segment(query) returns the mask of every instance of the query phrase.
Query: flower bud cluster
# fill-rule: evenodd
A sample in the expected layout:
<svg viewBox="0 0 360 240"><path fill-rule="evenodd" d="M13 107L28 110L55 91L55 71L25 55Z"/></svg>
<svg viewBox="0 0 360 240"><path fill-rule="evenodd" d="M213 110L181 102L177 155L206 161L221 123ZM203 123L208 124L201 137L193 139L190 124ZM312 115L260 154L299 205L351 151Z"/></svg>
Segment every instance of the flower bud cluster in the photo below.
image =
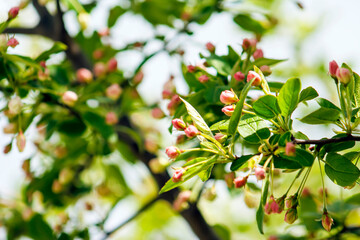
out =
<svg viewBox="0 0 360 240"><path fill-rule="evenodd" d="M223 111L225 115L230 116L232 115L235 109L235 105L234 104L239 101L238 97L237 96L233 90L232 89L230 90L224 90L220 95L220 101L227 106L226 106L222 108L222 113Z"/></svg>

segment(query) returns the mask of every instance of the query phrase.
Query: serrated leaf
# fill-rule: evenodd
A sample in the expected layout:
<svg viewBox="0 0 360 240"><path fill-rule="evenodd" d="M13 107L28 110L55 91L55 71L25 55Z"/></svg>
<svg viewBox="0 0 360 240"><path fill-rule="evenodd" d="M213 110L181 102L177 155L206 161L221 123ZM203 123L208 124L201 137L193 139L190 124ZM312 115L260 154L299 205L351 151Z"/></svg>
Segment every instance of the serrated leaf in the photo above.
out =
<svg viewBox="0 0 360 240"><path fill-rule="evenodd" d="M315 89L311 87L307 87L307 88L302 90L300 94L300 97L299 102L303 102L311 100L319 96L319 95Z"/></svg>
<svg viewBox="0 0 360 240"><path fill-rule="evenodd" d="M301 87L301 83L299 79L297 78L290 78L292 79L288 79L284 85L280 90L278 98L278 102L281 112L281 114L285 117L289 117L295 109L299 101L299 95Z"/></svg>
<svg viewBox="0 0 360 240"><path fill-rule="evenodd" d="M334 153L330 153L326 156L325 171L327 175L334 183L344 187L352 185L359 178L360 174L360 170L349 160L345 157L341 155Z"/></svg>
<svg viewBox="0 0 360 240"><path fill-rule="evenodd" d="M280 112L276 97L272 95L266 95L261 97L253 103L253 108L255 113L259 116L265 119L271 119L277 116Z"/></svg>
<svg viewBox="0 0 360 240"><path fill-rule="evenodd" d="M301 119L300 120L301 122L309 124L324 124L333 123L337 121L339 117L340 112L337 110L330 108L323 108L323 107L313 112Z"/></svg>
<svg viewBox="0 0 360 240"><path fill-rule="evenodd" d="M238 103L237 103L234 111L230 119L228 130L228 133L231 135L235 134L236 131L238 127L242 113L242 111L247 94L251 87L254 80L253 78L251 81L247 82L241 92Z"/></svg>
<svg viewBox="0 0 360 240"><path fill-rule="evenodd" d="M204 120L201 116L192 105L182 98L180 98L184 103L187 110L194 123L198 130L210 136L214 136L213 135L210 129Z"/></svg>

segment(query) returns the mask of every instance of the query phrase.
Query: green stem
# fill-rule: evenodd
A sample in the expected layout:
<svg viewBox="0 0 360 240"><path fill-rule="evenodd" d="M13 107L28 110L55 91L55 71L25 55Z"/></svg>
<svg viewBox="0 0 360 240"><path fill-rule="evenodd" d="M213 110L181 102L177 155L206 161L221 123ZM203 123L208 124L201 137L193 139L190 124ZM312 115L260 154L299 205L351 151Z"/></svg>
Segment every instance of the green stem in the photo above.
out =
<svg viewBox="0 0 360 240"><path fill-rule="evenodd" d="M217 154L218 154L220 153L213 150L206 148L193 148L191 149L186 149L181 151L186 152L202 151L211 152Z"/></svg>
<svg viewBox="0 0 360 240"><path fill-rule="evenodd" d="M321 166L321 164L319 156L316 158L318 159L320 174L322 183L323 193L323 208L325 211L326 207L326 198L325 187L324 178Z"/></svg>
<svg viewBox="0 0 360 240"><path fill-rule="evenodd" d="M219 149L221 154L225 156L226 158L227 156L226 157L226 152L225 150L219 142L215 139L214 138L202 133L199 134L216 145Z"/></svg>
<svg viewBox="0 0 360 240"><path fill-rule="evenodd" d="M304 169L303 167L298 173L294 179L293 180L288 189L284 195L287 196L287 195L295 182L299 177L303 171Z"/></svg>

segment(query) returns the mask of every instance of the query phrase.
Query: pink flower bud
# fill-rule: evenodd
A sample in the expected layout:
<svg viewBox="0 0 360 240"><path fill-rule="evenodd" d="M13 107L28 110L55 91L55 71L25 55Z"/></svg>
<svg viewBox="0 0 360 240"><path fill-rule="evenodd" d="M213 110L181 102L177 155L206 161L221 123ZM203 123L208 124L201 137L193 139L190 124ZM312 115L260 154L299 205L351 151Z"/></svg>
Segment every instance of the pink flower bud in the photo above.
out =
<svg viewBox="0 0 360 240"><path fill-rule="evenodd" d="M273 235L269 236L267 240L278 240L280 239L276 236Z"/></svg>
<svg viewBox="0 0 360 240"><path fill-rule="evenodd" d="M62 100L64 104L70 106L74 106L78 99L78 97L76 93L72 91L66 91L62 96Z"/></svg>
<svg viewBox="0 0 360 240"><path fill-rule="evenodd" d="M256 39L250 39L246 38L244 39L243 40L242 47L244 51L246 51L251 48L254 49L256 47L257 41Z"/></svg>
<svg viewBox="0 0 360 240"><path fill-rule="evenodd" d="M227 136L221 133L216 133L214 137L218 142L222 143L226 140Z"/></svg>
<svg viewBox="0 0 360 240"><path fill-rule="evenodd" d="M237 96L234 92L229 90L224 90L226 91L222 91L220 97L220 101L224 104L232 104L237 102L238 101L238 97Z"/></svg>
<svg viewBox="0 0 360 240"><path fill-rule="evenodd" d="M187 67L187 71L190 73L194 73L196 69L195 66L191 65L188 65Z"/></svg>
<svg viewBox="0 0 360 240"><path fill-rule="evenodd" d="M259 86L261 83L261 78L259 74L253 71L249 71L247 77L247 82L252 81L250 80L255 79L252 84L252 86Z"/></svg>
<svg viewBox="0 0 360 240"><path fill-rule="evenodd" d="M117 70L117 67L118 63L116 59L115 58L111 58L108 62L107 64L108 70L109 72L113 72Z"/></svg>
<svg viewBox="0 0 360 240"><path fill-rule="evenodd" d="M14 48L20 43L16 40L18 39L16 39L13 37L14 38L10 38L7 43L7 46L9 46L13 48Z"/></svg>
<svg viewBox="0 0 360 240"><path fill-rule="evenodd" d="M191 192L190 190L186 190L179 193L177 197L173 203L173 207L176 211L180 211L186 208L188 205L187 203L190 198L191 194Z"/></svg>
<svg viewBox="0 0 360 240"><path fill-rule="evenodd" d="M122 91L121 87L117 84L113 84L109 86L106 90L106 96L111 99L115 101L116 100L119 98L122 92Z"/></svg>
<svg viewBox="0 0 360 240"><path fill-rule="evenodd" d="M201 75L198 79L201 83L205 83L209 81L209 77L206 75Z"/></svg>
<svg viewBox="0 0 360 240"><path fill-rule="evenodd" d="M171 100L167 106L168 111L169 109L170 115L173 115L174 114L177 107L181 102L181 100L179 96L180 95L173 95L171 99Z"/></svg>
<svg viewBox="0 0 360 240"><path fill-rule="evenodd" d="M240 176L236 178L233 181L233 182L235 186L235 188L240 188L244 186L245 186L245 185L247 182L248 176L242 177Z"/></svg>
<svg viewBox="0 0 360 240"><path fill-rule="evenodd" d="M297 194L293 195L287 198L285 202L285 204L287 208L291 208L296 207L298 203Z"/></svg>
<svg viewBox="0 0 360 240"><path fill-rule="evenodd" d="M229 172L231 173L227 173L224 175L224 179L229 189L230 188L231 188L233 184L235 177L235 173L233 172Z"/></svg>
<svg viewBox="0 0 360 240"><path fill-rule="evenodd" d="M336 78L337 71L339 67L336 61L334 60L330 62L329 63L329 73L332 78Z"/></svg>
<svg viewBox="0 0 360 240"><path fill-rule="evenodd" d="M236 81L243 81L245 79L245 75L240 71L237 72L233 75L235 76L233 76Z"/></svg>
<svg viewBox="0 0 360 240"><path fill-rule="evenodd" d="M106 115L105 121L106 119L106 124L110 125L114 125L118 122L118 118L116 114L117 113L112 112L108 112Z"/></svg>
<svg viewBox="0 0 360 240"><path fill-rule="evenodd" d="M271 204L270 206L273 213L280 213L282 212L282 208L281 210L277 202L274 200Z"/></svg>
<svg viewBox="0 0 360 240"><path fill-rule="evenodd" d="M260 69L264 76L269 76L272 72L269 66L268 65L264 65L260 67Z"/></svg>
<svg viewBox="0 0 360 240"><path fill-rule="evenodd" d="M21 98L18 96L17 96L13 98L9 101L8 106L8 107L10 114L15 115L19 114L21 111L22 105Z"/></svg>
<svg viewBox="0 0 360 240"><path fill-rule="evenodd" d="M263 51L260 49L256 49L254 53L253 52L253 56L255 60L261 58L265 57L264 56Z"/></svg>
<svg viewBox="0 0 360 240"><path fill-rule="evenodd" d="M3 150L3 153L6 154L10 152L12 148L12 144L11 143L7 145L6 145Z"/></svg>
<svg viewBox="0 0 360 240"><path fill-rule="evenodd" d="M101 59L104 55L104 54L103 50L99 49L96 49L93 53L93 57L96 61L97 60Z"/></svg>
<svg viewBox="0 0 360 240"><path fill-rule="evenodd" d="M215 47L211 42L207 42L209 43L206 43L206 47L207 49L210 53L214 53L215 51Z"/></svg>
<svg viewBox="0 0 360 240"><path fill-rule="evenodd" d="M166 148L165 152L170 159L174 159L178 156L180 155L181 151L175 146L170 146Z"/></svg>
<svg viewBox="0 0 360 240"><path fill-rule="evenodd" d="M291 142L287 142L285 148L285 155L290 156L294 156L296 155L296 151L295 144Z"/></svg>
<svg viewBox="0 0 360 240"><path fill-rule="evenodd" d="M276 202L278 206L278 210L277 213L281 213L284 209L285 203L285 199L286 195L284 195L280 198L276 199Z"/></svg>
<svg viewBox="0 0 360 240"><path fill-rule="evenodd" d="M226 106L222 108L222 113L223 111L225 115L230 116L232 115L235 109L235 105L230 105Z"/></svg>
<svg viewBox="0 0 360 240"><path fill-rule="evenodd" d="M282 208L281 210L280 207L277 202L274 198L272 194L269 198L269 199L265 205L264 209L265 213L269 215L269 214L274 213L280 213L282 212Z"/></svg>
<svg viewBox="0 0 360 240"><path fill-rule="evenodd" d="M311 194L310 189L306 187L305 187L302 192L302 196L305 197L309 197Z"/></svg>
<svg viewBox="0 0 360 240"><path fill-rule="evenodd" d="M76 74L77 80L81 83L90 83L93 79L93 74L87 69L85 68L81 68L77 70Z"/></svg>
<svg viewBox="0 0 360 240"><path fill-rule="evenodd" d="M265 169L261 167L256 167L255 170L255 175L257 179L257 180L261 180L265 179Z"/></svg>
<svg viewBox="0 0 360 240"><path fill-rule="evenodd" d="M175 171L172 178L172 181L176 183L177 182L181 181L182 180L182 176L185 171L184 169L179 169Z"/></svg>
<svg viewBox="0 0 360 240"><path fill-rule="evenodd" d="M140 84L142 81L144 77L144 73L140 70L141 71L137 72L133 79L133 83L136 85Z"/></svg>
<svg viewBox="0 0 360 240"><path fill-rule="evenodd" d="M284 221L288 223L289 224L291 224L295 222L298 217L297 212L296 206L295 208L292 208L288 209L285 215Z"/></svg>
<svg viewBox="0 0 360 240"><path fill-rule="evenodd" d="M332 224L333 224L333 220L329 215L327 211L325 210L322 216L322 225L325 230L329 232L330 232Z"/></svg>
<svg viewBox="0 0 360 240"><path fill-rule="evenodd" d="M11 123L7 124L3 129L3 132L6 134L15 134L17 131L17 124L13 123Z"/></svg>
<svg viewBox="0 0 360 240"><path fill-rule="evenodd" d="M19 152L23 152L24 149L26 144L26 140L25 136L24 136L22 131L20 129L20 131L17 136L16 139L16 144L19 151Z"/></svg>
<svg viewBox="0 0 360 240"><path fill-rule="evenodd" d="M187 137L191 138L194 137L199 134L199 132L195 126L193 125L189 125L184 131Z"/></svg>
<svg viewBox="0 0 360 240"><path fill-rule="evenodd" d="M46 66L46 62L44 61L40 61L39 65L43 68L44 68L48 67Z"/></svg>
<svg viewBox="0 0 360 240"><path fill-rule="evenodd" d="M153 108L151 112L152 117L156 119L163 119L161 118L165 117L165 115L163 111L162 112L161 108L155 107L157 108Z"/></svg>
<svg viewBox="0 0 360 240"><path fill-rule="evenodd" d="M168 90L163 90L162 93L162 98L165 99L171 99L174 94L172 91Z"/></svg>
<svg viewBox="0 0 360 240"><path fill-rule="evenodd" d="M150 138L146 138L148 139L145 139L144 145L146 150L151 153L156 153L158 151L159 147L157 143L154 139Z"/></svg>
<svg viewBox="0 0 360 240"><path fill-rule="evenodd" d="M48 79L49 79L50 73L50 72L48 68L44 68L44 70L42 69L41 68L38 72L38 78L40 81L44 81Z"/></svg>
<svg viewBox="0 0 360 240"><path fill-rule="evenodd" d="M14 7L10 9L8 13L8 18L10 19L14 19L16 16L17 18L17 16L19 12L19 7Z"/></svg>
<svg viewBox="0 0 360 240"><path fill-rule="evenodd" d="M336 74L337 77L340 82L346 86L351 80L352 79L351 72L346 68L338 68Z"/></svg>
<svg viewBox="0 0 360 240"><path fill-rule="evenodd" d="M100 62L96 62L98 63L95 63L94 68L94 73L96 77L100 77L104 76L107 72L107 67L104 63Z"/></svg>
<svg viewBox="0 0 360 240"><path fill-rule="evenodd" d="M176 144L180 144L184 143L186 139L186 135L182 134L183 135L178 135L176 140Z"/></svg>
<svg viewBox="0 0 360 240"><path fill-rule="evenodd" d="M186 125L184 121L178 118L177 119L173 119L172 122L173 126L178 130L182 130L181 131L185 129L186 127Z"/></svg>

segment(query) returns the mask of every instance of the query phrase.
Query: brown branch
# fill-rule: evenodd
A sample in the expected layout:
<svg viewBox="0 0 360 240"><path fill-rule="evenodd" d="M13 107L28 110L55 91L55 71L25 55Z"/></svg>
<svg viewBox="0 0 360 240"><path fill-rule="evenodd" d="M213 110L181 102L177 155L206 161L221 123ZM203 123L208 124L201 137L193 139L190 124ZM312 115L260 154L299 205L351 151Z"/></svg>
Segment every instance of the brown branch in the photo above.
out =
<svg viewBox="0 0 360 240"><path fill-rule="evenodd" d="M303 145L306 144L310 144L323 145L332 143L336 143L350 141L360 141L360 137L358 136L347 135L346 137L336 138L327 139L311 140L306 140L294 139L293 142L295 144Z"/></svg>

